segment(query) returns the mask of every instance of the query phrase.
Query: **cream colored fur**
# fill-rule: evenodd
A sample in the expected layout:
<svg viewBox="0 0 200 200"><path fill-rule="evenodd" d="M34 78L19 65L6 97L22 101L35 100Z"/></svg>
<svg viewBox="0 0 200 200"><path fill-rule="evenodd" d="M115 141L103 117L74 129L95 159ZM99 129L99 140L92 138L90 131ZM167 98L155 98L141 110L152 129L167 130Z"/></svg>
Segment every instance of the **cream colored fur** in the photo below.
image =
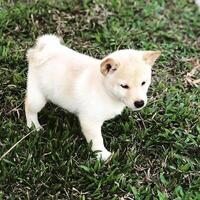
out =
<svg viewBox="0 0 200 200"><path fill-rule="evenodd" d="M127 49L117 51L107 56L101 60L93 58L70 49L60 43L60 39L56 36L52 35L45 35L38 38L35 46L27 51L27 57L29 65L26 97L25 106L27 125L29 128L33 124L38 130L42 128L39 123L37 114L45 105L48 100L77 115L80 121L83 133L85 135L87 142L92 142L92 151L98 151L97 156L105 161L111 154L104 146L104 144L101 132L101 127L104 121L112 118L121 113L126 105L134 110L138 110L145 106L147 101L147 97L146 93L151 81L151 67L160 54L160 51L139 51ZM137 100L145 104L138 108L134 105Z"/></svg>

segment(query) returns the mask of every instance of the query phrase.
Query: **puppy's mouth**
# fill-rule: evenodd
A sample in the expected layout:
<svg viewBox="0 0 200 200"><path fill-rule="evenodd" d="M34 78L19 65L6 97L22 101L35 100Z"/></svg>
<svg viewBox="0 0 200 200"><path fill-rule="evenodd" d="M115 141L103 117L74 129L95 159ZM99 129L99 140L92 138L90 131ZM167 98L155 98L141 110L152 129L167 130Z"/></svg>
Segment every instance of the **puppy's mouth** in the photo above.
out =
<svg viewBox="0 0 200 200"><path fill-rule="evenodd" d="M133 107L129 107L134 111L138 111L142 110L145 106L145 105L139 108Z"/></svg>

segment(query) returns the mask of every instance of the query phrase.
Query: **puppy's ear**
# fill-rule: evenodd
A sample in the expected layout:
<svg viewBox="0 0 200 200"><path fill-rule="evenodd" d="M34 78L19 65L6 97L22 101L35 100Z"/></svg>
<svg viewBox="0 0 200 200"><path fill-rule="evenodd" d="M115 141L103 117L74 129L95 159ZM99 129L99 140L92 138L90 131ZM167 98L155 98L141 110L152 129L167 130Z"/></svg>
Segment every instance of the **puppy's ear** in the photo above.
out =
<svg viewBox="0 0 200 200"><path fill-rule="evenodd" d="M161 54L161 51L145 51L143 57L144 61L151 66L153 66L153 65L158 58Z"/></svg>
<svg viewBox="0 0 200 200"><path fill-rule="evenodd" d="M103 75L105 76L109 73L114 73L112 72L116 71L119 66L119 63L113 59L111 58L105 58L107 59L103 60L100 66L100 70Z"/></svg>

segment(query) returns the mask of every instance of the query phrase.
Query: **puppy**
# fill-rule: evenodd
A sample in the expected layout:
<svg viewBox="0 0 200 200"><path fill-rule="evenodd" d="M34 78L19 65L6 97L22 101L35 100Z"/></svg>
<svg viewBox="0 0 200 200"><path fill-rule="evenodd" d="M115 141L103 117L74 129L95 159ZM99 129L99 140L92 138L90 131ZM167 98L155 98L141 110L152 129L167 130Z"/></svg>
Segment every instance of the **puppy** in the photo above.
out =
<svg viewBox="0 0 200 200"><path fill-rule="evenodd" d="M151 81L151 67L160 55L160 51L139 51L128 49L120 50L113 53L100 60L77 52L61 44L61 39L54 35L43 35L37 39L36 44L33 48L29 49L27 53L27 58L29 66L28 71L27 90L26 94L25 107L27 126L30 127L34 125L37 130L42 128L38 121L38 113L45 105L48 100L77 115L80 121L82 131L88 143L92 141L92 150L97 152L97 158L105 160L112 154L105 148L101 132L101 127L104 121L112 118L121 113L126 106L136 111L144 107L147 102L147 91Z"/></svg>

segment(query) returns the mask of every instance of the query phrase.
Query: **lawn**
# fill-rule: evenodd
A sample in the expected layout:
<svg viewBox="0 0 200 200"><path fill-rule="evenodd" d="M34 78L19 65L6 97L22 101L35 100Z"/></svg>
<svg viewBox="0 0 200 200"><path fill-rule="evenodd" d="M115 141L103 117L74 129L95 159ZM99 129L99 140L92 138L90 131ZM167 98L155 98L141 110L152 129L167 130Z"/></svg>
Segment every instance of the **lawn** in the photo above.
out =
<svg viewBox="0 0 200 200"><path fill-rule="evenodd" d="M200 66L200 11L192 0L140 0L112 1L94 0L46 1L29 2L7 3L1 0L0 7L0 157L6 152L8 154L0 159L0 199L46 199L93 200L97 199L106 200L150 200L165 200L169 199L184 200L200 200L200 87L197 81L200 77L197 66ZM139 112L134 112L126 108L122 115L104 123L102 129L106 147L115 153L111 161L105 163L97 161L83 137L78 120L75 116L50 103L40 112L39 119L45 130L40 132L33 131L9 152L7 151L22 138L31 131L26 126L23 103L25 94L26 84L27 64L25 56L26 50L32 46L37 36L46 33L56 33L62 37L67 46L86 54L100 58L117 49L130 48L146 50L162 50L162 55L153 68L153 82L149 91L149 102L146 108Z"/></svg>

